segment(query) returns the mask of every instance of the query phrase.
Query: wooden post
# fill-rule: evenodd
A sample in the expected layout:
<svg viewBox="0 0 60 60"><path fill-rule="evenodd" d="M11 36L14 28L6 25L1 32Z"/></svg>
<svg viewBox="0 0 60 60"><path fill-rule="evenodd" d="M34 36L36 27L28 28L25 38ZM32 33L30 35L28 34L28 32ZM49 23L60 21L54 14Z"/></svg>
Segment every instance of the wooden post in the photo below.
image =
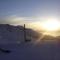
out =
<svg viewBox="0 0 60 60"><path fill-rule="evenodd" d="M25 42L30 42L31 40L26 39L26 28L25 27L26 27L24 23L24 37Z"/></svg>
<svg viewBox="0 0 60 60"><path fill-rule="evenodd" d="M25 24L24 25L24 39L26 43L26 35Z"/></svg>

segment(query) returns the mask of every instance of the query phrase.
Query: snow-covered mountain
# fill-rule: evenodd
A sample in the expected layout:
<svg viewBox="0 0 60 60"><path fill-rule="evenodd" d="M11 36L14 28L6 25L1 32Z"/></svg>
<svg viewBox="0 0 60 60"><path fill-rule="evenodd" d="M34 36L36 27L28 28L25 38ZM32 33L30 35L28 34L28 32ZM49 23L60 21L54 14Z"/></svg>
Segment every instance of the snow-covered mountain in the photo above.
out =
<svg viewBox="0 0 60 60"><path fill-rule="evenodd" d="M17 42L17 43L23 42L24 41L24 27L23 26L13 26L13 25L9 25L9 24L0 24L0 43L16 43ZM31 29L26 28L26 37L29 40L30 38L31 40L35 38L35 39L38 39L39 35L37 32ZM31 39L31 38L33 38Z"/></svg>
<svg viewBox="0 0 60 60"><path fill-rule="evenodd" d="M23 27L21 26L14 26L7 24L0 24L0 43L16 43L14 42L19 41L20 38L20 42L22 40L23 41L24 40L23 37L23 30L22 32Z"/></svg>
<svg viewBox="0 0 60 60"><path fill-rule="evenodd" d="M13 44L14 43L19 43L24 42L25 38L24 40L24 27L22 26L15 26L7 24L0 24L0 44L9 43ZM32 40L30 41L34 40L32 41L38 40L41 36L42 34L41 33L28 28L25 29L26 33L26 39L28 40ZM55 37L47 35L45 35L42 40L55 40L60 39L60 37L59 36Z"/></svg>

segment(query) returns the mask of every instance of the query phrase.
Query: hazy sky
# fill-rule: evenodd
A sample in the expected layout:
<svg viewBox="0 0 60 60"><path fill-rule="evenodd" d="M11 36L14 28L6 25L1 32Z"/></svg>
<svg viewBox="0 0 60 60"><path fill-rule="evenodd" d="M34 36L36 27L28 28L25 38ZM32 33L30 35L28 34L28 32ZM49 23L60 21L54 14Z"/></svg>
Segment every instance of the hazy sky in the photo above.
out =
<svg viewBox="0 0 60 60"><path fill-rule="evenodd" d="M42 20L40 18L44 17L42 18L47 17L55 17L59 18L60 12L59 14L60 10L59 12L60 8L60 0L0 0L0 23L6 23L15 24L19 24L28 22L32 22L33 20L33 22L39 20L37 21Z"/></svg>

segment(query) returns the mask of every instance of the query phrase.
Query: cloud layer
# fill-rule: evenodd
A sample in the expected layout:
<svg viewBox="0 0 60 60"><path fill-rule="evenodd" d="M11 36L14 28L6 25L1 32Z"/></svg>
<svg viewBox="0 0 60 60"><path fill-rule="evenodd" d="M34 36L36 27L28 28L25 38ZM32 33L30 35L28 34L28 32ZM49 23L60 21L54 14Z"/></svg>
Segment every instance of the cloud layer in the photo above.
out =
<svg viewBox="0 0 60 60"><path fill-rule="evenodd" d="M11 24L16 25L20 25L25 23L25 24L37 21L38 20L34 17L20 17L13 15L14 16L10 16L0 19L0 24Z"/></svg>

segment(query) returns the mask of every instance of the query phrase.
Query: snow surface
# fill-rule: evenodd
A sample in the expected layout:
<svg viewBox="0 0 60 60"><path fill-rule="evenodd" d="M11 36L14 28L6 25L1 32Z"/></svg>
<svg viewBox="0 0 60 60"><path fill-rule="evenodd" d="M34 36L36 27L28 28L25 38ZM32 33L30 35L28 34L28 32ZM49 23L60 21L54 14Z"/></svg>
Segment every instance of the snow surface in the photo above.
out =
<svg viewBox="0 0 60 60"><path fill-rule="evenodd" d="M26 43L24 42L20 44L10 44L0 45L2 47L5 49L7 49L11 51L11 53L4 53L0 51L0 60L60 60L60 50L59 45L50 43L36 44L36 45L33 43Z"/></svg>

